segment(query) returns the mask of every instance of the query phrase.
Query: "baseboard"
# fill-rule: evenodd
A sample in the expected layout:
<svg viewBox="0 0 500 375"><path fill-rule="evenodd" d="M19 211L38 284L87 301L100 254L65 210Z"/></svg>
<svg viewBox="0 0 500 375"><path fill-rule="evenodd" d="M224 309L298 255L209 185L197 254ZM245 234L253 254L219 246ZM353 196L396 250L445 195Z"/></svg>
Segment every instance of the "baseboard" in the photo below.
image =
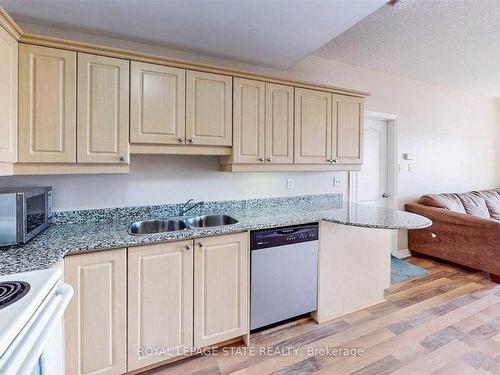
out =
<svg viewBox="0 0 500 375"><path fill-rule="evenodd" d="M406 258L411 256L411 253L409 249L399 249L395 255L397 258L401 259Z"/></svg>

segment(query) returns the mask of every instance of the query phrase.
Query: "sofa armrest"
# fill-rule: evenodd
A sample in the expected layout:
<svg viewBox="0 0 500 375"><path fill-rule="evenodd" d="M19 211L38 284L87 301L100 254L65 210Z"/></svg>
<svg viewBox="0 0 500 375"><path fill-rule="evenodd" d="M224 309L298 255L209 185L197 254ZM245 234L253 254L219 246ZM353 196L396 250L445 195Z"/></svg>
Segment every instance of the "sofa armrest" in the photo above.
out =
<svg viewBox="0 0 500 375"><path fill-rule="evenodd" d="M412 252L424 254L446 260L496 275L500 275L500 222L491 219L487 219L462 213L455 212L441 208L433 207L417 203L410 203L405 206L408 211L427 217L433 222L430 227L408 231L408 247Z"/></svg>
<svg viewBox="0 0 500 375"><path fill-rule="evenodd" d="M483 230L497 231L500 236L500 222L491 219L487 219L467 214L452 211L440 208L425 205L417 203L409 203L405 205L406 210L413 213L419 214L428 218L437 224L438 223L469 227L470 228L477 228Z"/></svg>

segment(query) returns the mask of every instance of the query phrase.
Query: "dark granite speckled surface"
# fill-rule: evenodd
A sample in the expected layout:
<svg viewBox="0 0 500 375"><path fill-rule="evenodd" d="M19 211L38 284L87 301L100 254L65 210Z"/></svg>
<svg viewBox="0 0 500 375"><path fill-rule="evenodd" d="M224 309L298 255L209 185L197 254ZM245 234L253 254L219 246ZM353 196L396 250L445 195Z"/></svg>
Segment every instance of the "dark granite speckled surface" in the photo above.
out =
<svg viewBox="0 0 500 375"><path fill-rule="evenodd" d="M151 243L246 231L256 229L285 226L324 220L337 223L362 227L389 229L417 229L431 225L430 220L416 214L342 202L342 194L324 194L324 195L218 202L208 202L200 209L188 214L226 213L237 219L239 223L227 226L185 230L152 235L137 236L129 235L127 231L129 224L134 221L146 218L176 216L179 205L150 206L114 209L92 210L58 213L54 215L52 224L47 230L25 245L0 249L0 275L29 271L52 267L62 260L64 256L91 251L133 246Z"/></svg>

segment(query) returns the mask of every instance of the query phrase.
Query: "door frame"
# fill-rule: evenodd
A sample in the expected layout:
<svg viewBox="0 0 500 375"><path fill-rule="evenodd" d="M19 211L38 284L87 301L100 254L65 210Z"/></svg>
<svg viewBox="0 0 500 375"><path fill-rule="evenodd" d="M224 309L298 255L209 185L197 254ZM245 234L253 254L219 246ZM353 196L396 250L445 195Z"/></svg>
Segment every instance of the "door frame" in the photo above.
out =
<svg viewBox="0 0 500 375"><path fill-rule="evenodd" d="M387 122L388 127L387 130L387 163L388 193L390 194L390 198L387 207L396 210L398 209L397 189L398 167L397 129L398 115L394 114L372 111L364 111L364 118L367 119L381 120ZM348 202L356 202L355 181L355 175L356 171L348 171ZM391 250L392 255L400 258L403 254L399 254L398 247L398 231L392 231Z"/></svg>

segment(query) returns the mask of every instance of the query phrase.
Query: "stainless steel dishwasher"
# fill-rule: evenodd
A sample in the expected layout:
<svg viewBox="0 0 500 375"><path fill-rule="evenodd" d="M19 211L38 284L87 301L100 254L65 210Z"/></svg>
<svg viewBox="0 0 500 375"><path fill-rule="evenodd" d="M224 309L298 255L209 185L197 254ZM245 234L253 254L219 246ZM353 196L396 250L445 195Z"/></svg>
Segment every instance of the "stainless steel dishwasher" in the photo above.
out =
<svg viewBox="0 0 500 375"><path fill-rule="evenodd" d="M318 223L279 228L251 231L251 330L256 329L314 311L317 307L317 291Z"/></svg>

